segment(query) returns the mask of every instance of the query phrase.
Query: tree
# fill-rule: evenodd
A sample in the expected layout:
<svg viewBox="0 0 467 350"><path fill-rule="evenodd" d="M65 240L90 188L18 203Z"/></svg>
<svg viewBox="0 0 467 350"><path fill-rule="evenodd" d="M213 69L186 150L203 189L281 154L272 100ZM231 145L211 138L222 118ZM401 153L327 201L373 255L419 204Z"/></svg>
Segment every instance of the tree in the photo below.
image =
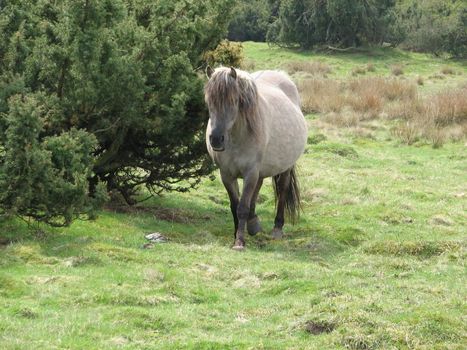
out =
<svg viewBox="0 0 467 350"><path fill-rule="evenodd" d="M416 1L411 0L409 1L399 1L397 5L397 21L395 27L399 34L399 42L406 48L418 51L430 52L438 55L444 53L450 54L451 56L463 58L467 57L467 3L461 0L437 1L432 0Z"/></svg>
<svg viewBox="0 0 467 350"><path fill-rule="evenodd" d="M393 19L391 12L395 0L283 0L281 4L278 18L269 29L268 40L276 44L289 46L298 45L304 48L310 48L322 44L330 44L345 47L350 47L381 42L388 35L386 29Z"/></svg>
<svg viewBox="0 0 467 350"><path fill-rule="evenodd" d="M27 117L35 120L37 133L23 136L34 141L30 145L37 167L43 166L48 175L70 181L66 168L71 167L80 171L80 188L90 188L89 194L82 190L81 204L91 200L97 195L100 181L105 183L108 189L120 191L128 202L132 202L139 187L144 185L153 194L165 190L184 191L194 186L201 176L211 172L211 167L206 157L203 132L207 116L203 100L203 82L196 70L201 66L204 52L215 47L226 31L232 0L170 1L166 0L58 0L53 2L37 0L12 0L1 7L0 28L0 143L0 173L4 187L9 185L8 174L18 160L8 156L13 139L20 138L27 125L13 127L14 123ZM1 197L0 207L11 210L13 199L28 191L27 185L32 172L17 174L25 181L23 187L16 186L9 199ZM74 165L54 162L55 157L68 146L72 151L66 158L79 151ZM27 202L17 212L30 215ZM43 195L38 192L36 202L46 201L44 189ZM40 211L55 213L46 204ZM43 182L44 187L54 186L54 182ZM76 207L78 212L86 212L83 205ZM57 209L57 216L63 215L63 209Z"/></svg>
<svg viewBox="0 0 467 350"><path fill-rule="evenodd" d="M272 10L271 5L265 0L251 0L253 1L241 0L243 1L238 1L233 13L233 18L229 24L228 35L228 39L234 41L256 41L260 42L265 41L268 27L271 20Z"/></svg>

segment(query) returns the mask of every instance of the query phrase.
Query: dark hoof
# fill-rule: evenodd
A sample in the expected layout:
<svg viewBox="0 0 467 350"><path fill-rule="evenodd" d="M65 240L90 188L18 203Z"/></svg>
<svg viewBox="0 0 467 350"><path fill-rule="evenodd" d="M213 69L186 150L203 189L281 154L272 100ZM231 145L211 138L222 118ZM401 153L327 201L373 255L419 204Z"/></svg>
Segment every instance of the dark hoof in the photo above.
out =
<svg viewBox="0 0 467 350"><path fill-rule="evenodd" d="M276 228L274 228L272 232L272 238L275 239L281 239L283 237L283 233L282 229Z"/></svg>
<svg viewBox="0 0 467 350"><path fill-rule="evenodd" d="M257 217L255 217L247 221L247 230L249 234L249 235L253 236L262 231L262 229L259 218Z"/></svg>

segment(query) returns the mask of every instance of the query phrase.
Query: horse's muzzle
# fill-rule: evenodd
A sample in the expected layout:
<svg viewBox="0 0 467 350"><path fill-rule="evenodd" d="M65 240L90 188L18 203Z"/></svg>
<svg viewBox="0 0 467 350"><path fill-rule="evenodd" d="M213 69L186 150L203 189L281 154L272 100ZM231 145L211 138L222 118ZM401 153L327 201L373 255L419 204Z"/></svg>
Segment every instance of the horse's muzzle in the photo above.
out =
<svg viewBox="0 0 467 350"><path fill-rule="evenodd" d="M210 143L213 150L217 152L220 152L225 150L224 143L224 136L216 136L210 135L209 138Z"/></svg>

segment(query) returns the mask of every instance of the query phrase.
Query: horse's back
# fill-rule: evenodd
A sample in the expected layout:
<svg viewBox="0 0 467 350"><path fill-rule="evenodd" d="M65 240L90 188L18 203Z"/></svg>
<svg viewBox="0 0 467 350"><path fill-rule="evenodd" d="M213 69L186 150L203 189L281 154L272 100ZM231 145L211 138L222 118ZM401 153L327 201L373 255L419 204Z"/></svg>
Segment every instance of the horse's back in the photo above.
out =
<svg viewBox="0 0 467 350"><path fill-rule="evenodd" d="M280 89L296 106L300 108L300 97L296 86L286 73L281 71L265 70L263 71L259 71L252 74L253 79L255 80L256 84L268 84L275 87Z"/></svg>

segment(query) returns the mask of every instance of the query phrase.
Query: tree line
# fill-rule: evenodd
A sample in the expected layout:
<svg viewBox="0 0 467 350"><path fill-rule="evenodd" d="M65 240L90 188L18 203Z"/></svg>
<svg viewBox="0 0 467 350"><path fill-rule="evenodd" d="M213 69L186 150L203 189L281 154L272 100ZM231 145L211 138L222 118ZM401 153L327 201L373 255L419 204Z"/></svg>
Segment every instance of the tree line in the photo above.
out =
<svg viewBox="0 0 467 350"><path fill-rule="evenodd" d="M384 43L417 51L429 52L439 55L445 53L455 57L467 57L467 2L463 0L447 0L443 1L433 0L242 0L237 3L229 29L229 39L240 41L266 41L272 44L291 47L312 48L330 46L342 49L370 45L379 45Z"/></svg>

